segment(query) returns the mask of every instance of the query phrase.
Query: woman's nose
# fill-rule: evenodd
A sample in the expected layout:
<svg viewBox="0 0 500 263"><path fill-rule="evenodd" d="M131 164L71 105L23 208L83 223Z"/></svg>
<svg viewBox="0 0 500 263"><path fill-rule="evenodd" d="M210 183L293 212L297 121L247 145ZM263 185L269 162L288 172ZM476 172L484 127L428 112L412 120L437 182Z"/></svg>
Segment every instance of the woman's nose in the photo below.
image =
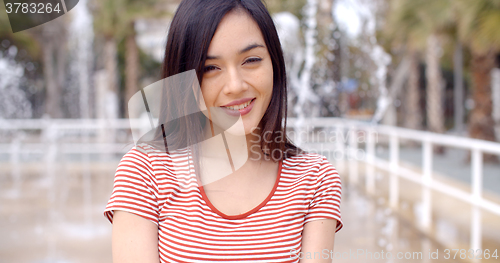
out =
<svg viewBox="0 0 500 263"><path fill-rule="evenodd" d="M226 94L237 94L244 91L248 89L247 85L245 82L241 73L238 69L228 69L226 73L226 79L223 91Z"/></svg>

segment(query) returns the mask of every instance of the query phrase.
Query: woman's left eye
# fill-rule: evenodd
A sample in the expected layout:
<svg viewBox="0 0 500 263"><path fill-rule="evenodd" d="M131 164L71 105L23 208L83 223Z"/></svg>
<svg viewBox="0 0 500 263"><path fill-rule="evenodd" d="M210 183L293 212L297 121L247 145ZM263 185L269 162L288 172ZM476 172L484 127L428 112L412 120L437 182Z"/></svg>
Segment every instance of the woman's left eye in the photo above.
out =
<svg viewBox="0 0 500 263"><path fill-rule="evenodd" d="M262 61L262 58L255 57L253 58L249 58L246 60L245 60L244 64L249 63L253 63L257 62Z"/></svg>
<svg viewBox="0 0 500 263"><path fill-rule="evenodd" d="M205 73L206 73L210 71L216 70L217 69L216 66L212 65L207 65L209 66L205 66L203 70L204 72Z"/></svg>

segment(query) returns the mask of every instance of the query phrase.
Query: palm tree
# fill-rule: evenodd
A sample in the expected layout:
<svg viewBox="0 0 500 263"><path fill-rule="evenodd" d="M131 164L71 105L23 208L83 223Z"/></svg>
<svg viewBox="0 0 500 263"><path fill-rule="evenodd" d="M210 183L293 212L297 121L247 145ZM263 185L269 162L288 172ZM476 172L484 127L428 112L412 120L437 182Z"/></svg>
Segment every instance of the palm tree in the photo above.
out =
<svg viewBox="0 0 500 263"><path fill-rule="evenodd" d="M122 34L123 29L123 16L126 0L111 0L107 1L91 1L94 20L94 30L96 34L101 36L104 40L104 53L103 57L106 76L107 91L96 92L98 94L118 94L118 89L117 78L118 74L117 57L117 40L119 35ZM103 98L97 98L98 102L98 108L102 107ZM117 114L118 109L112 109L116 112L110 113L113 115ZM109 118L113 116L105 116Z"/></svg>
<svg viewBox="0 0 500 263"><path fill-rule="evenodd" d="M405 95L404 102L405 116L403 126L412 129L421 129L423 118L419 104L420 98L419 86L420 74L419 68L420 60L420 54L425 48L425 44L422 40L426 38L427 33L421 23L421 19L415 11L415 7L409 2L397 0L390 0L387 15L387 20L383 32L383 37L388 40L392 47L402 49L406 54L410 61L409 75Z"/></svg>
<svg viewBox="0 0 500 263"><path fill-rule="evenodd" d="M140 66L139 68L139 50L137 45L136 40L135 30L130 30L125 40L125 47L126 51L125 56L125 103L139 90L138 83ZM128 107L124 107L126 112L125 116L128 117ZM130 29L133 29L133 25L131 25Z"/></svg>
<svg viewBox="0 0 500 263"><path fill-rule="evenodd" d="M418 128L420 119L418 109L418 81L419 77L418 66L418 55L419 51L425 52L426 72L427 85L426 90L427 127L430 131L437 132L444 132L444 113L442 107L444 88L440 66L440 57L441 43L443 38L449 37L455 24L455 20L452 0L421 0L417 1L399 0L389 0L390 9L385 31L387 36L395 45L406 46L411 61L409 84L406 101L407 112L417 115L405 119L405 126L412 128Z"/></svg>
<svg viewBox="0 0 500 263"><path fill-rule="evenodd" d="M435 33L429 36L427 40L426 61L427 68L426 69L426 77L427 81L426 94L427 122L427 126L430 131L440 133L444 133L444 115L442 106L444 89L443 91L444 85L440 67L440 56L439 51L441 47L439 36Z"/></svg>
<svg viewBox="0 0 500 263"><path fill-rule="evenodd" d="M473 90L474 107L470 115L468 123L469 133L470 137L486 140L495 141L494 122L492 115L491 82L491 73L494 67L495 55L500 49L500 31L498 30L500 23L500 1L492 0L478 0L474 1L460 0L456 2L456 7L459 14L458 29L458 33L461 40L470 48L472 56L471 61L471 67ZM485 160L496 159L493 155L485 155Z"/></svg>
<svg viewBox="0 0 500 263"><path fill-rule="evenodd" d="M149 17L149 18L163 16L171 13L167 6L161 7L161 3L178 3L178 0L163 1L155 0L128 0L126 19L124 19L127 23L124 31L125 45L125 92L124 97L125 103L139 90L138 83L140 69L139 62L139 51L136 39L135 21L140 18ZM128 108L125 106L125 116L128 116Z"/></svg>
<svg viewBox="0 0 500 263"><path fill-rule="evenodd" d="M420 110L419 103L420 100L419 83L420 74L419 69L419 59L417 51L410 51L409 60L410 58L410 67L409 71L408 84L406 92L405 102L406 106L406 115L404 121L404 126L411 129L417 129L417 130L422 128L422 114Z"/></svg>
<svg viewBox="0 0 500 263"><path fill-rule="evenodd" d="M38 56L38 52L41 59L45 85L44 114L52 118L59 118L64 117L62 106L62 96L64 81L66 70L66 56L67 32L68 16L63 16L48 23L20 32L12 33L11 29L4 26L0 27L0 36L5 37L12 40L28 50L33 55ZM11 21L7 21L7 16L0 16L0 24L7 25L10 23L22 23L23 21L15 20ZM4 6L1 5L0 12L5 12Z"/></svg>
<svg viewBox="0 0 500 263"><path fill-rule="evenodd" d="M397 25L405 29L415 29L406 33L398 31L406 35L416 32L426 32L428 37L427 62L429 70L435 70L437 64L435 48L438 44L436 37L450 36L464 43L471 51L472 57L470 62L472 79L474 106L469 118L469 135L474 138L495 141L494 122L492 116L491 85L491 72L494 66L495 55L500 49L500 35L498 28L500 21L500 0L479 0L475 1L461 0L454 1L448 0L424 0L414 1L394 0L390 3L395 6L399 6L402 11L396 12L394 16L400 18ZM428 87L428 92L436 89L438 78L434 73L428 72L428 81L432 81ZM439 120L432 120L428 113L428 123L436 126ZM485 155L485 160L496 159L493 155ZM428 100L433 98L435 96L428 96Z"/></svg>
<svg viewBox="0 0 500 263"><path fill-rule="evenodd" d="M117 43L125 38L126 51L125 68L126 75L125 84L126 88L125 95L125 102L138 90L139 52L135 38L136 33L134 26L136 20L142 17L153 17L165 14L162 8L157 8L160 1L156 0L118 0L98 1L93 1L94 7L94 24L96 33L104 38L104 51L105 69L107 73L108 91L113 93L118 94L118 76L117 53Z"/></svg>

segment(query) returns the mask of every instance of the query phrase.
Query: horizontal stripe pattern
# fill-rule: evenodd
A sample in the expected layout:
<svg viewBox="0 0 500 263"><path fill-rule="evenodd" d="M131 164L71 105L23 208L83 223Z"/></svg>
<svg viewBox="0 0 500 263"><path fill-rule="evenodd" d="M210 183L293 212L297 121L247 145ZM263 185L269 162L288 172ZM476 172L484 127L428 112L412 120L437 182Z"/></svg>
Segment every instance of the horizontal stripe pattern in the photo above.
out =
<svg viewBox="0 0 500 263"><path fill-rule="evenodd" d="M338 173L325 157L317 154L307 153L288 158L282 161L276 185L273 191L260 208L243 216L224 216L212 209L197 182L190 153L187 149L179 150L168 154L159 152L147 146L139 146L132 149L123 157L116 171L113 192L104 213L108 220L112 223L114 210L123 210L140 216L158 225L159 233L159 250L161 262L298 262L297 258L290 251L300 251L302 230L307 222L320 219L337 219L337 232L342 226L340 210L341 192L341 182Z"/></svg>

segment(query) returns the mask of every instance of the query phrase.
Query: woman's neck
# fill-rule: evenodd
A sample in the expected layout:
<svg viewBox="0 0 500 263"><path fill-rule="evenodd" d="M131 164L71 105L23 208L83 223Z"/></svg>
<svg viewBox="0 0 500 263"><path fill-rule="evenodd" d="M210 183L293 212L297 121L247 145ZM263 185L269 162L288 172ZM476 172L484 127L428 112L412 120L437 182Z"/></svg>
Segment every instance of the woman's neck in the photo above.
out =
<svg viewBox="0 0 500 263"><path fill-rule="evenodd" d="M260 145L260 134L251 133L243 135L236 135L227 131L223 131L215 125L211 126L209 122L208 122L204 129L204 134L206 139L204 145L203 143L202 155L208 157L226 157L228 153L224 150L228 149L232 156L244 154L246 152L248 156L246 158L253 160L256 160L262 158L262 153ZM222 138L222 142L218 139L212 139L215 134L220 134ZM224 146L219 144L224 143Z"/></svg>

